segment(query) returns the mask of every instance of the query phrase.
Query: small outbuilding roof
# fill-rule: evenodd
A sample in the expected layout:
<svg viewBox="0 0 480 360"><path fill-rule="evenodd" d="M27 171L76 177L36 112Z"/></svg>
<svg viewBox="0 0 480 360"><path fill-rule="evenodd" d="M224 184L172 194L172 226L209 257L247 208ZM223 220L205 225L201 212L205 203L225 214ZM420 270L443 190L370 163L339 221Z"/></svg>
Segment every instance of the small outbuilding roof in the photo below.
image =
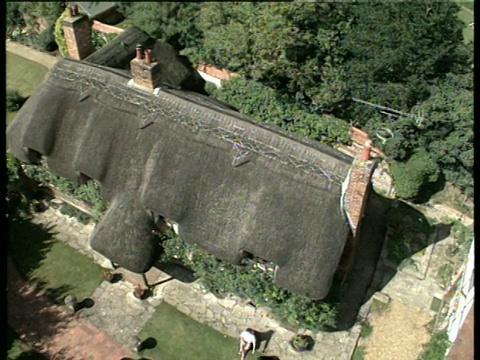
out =
<svg viewBox="0 0 480 360"><path fill-rule="evenodd" d="M94 19L98 18L105 13L110 10L116 9L118 5L116 2L95 1L93 2L72 2L73 4L77 4L80 8L81 12L86 14L89 18Z"/></svg>

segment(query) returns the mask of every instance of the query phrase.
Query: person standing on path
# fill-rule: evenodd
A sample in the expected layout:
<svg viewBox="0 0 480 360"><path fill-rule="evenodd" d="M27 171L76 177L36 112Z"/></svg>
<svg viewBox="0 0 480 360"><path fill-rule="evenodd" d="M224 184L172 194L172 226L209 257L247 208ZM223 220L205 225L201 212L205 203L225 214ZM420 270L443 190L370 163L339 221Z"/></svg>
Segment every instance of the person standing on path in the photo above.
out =
<svg viewBox="0 0 480 360"><path fill-rule="evenodd" d="M256 344L256 339L254 330L247 328L247 329L243 331L240 335L240 344L239 355L241 355L241 360L245 358L246 353L252 348L252 354L256 353L255 352Z"/></svg>

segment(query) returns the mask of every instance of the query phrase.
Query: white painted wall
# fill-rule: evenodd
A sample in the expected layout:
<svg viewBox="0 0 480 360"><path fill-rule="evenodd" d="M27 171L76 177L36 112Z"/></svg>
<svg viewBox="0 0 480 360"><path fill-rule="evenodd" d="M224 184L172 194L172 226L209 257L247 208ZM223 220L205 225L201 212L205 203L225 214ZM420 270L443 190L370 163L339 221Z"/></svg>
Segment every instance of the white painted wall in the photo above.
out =
<svg viewBox="0 0 480 360"><path fill-rule="evenodd" d="M449 340L453 343L456 339L461 328L464 323L467 316L472 307L474 300L474 264L475 260L474 251L474 241L473 239L468 256L464 264L464 271L459 281L454 295L449 305L449 320L447 330Z"/></svg>
<svg viewBox="0 0 480 360"><path fill-rule="evenodd" d="M201 71L197 70L200 75L205 81L213 83L217 88L220 88L221 86L221 80L217 78L205 73Z"/></svg>

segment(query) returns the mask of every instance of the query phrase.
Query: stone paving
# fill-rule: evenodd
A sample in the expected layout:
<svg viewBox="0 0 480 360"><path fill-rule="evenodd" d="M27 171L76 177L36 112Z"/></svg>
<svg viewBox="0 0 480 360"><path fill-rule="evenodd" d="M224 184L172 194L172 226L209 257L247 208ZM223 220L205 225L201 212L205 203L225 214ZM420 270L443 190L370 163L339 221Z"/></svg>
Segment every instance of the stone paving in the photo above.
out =
<svg viewBox="0 0 480 360"><path fill-rule="evenodd" d="M205 324L229 336L237 337L244 328L250 327L260 332L274 331L266 349L260 348L264 355L274 355L284 360L301 358L305 360L349 360L356 346L360 328L359 324L349 330L329 333L323 332L314 335L316 344L312 351L300 354L293 352L288 343L294 332L284 328L268 314L267 310L249 305L239 298L231 297L220 299L202 289L197 281L188 285L153 267L146 275L149 284L160 283L155 286L153 296L145 300L139 300L134 297L132 291L134 286L143 282L141 276L121 268L116 271L123 273L125 281L114 283L102 282L91 297L94 302L93 307L81 311L80 317L115 338L119 343L132 345L135 337L150 318L159 304L164 300L194 319ZM44 225L58 239L67 243L99 264L104 267L110 267L110 261L92 249L89 244L89 237L93 229L93 225L83 225L73 218L65 216L54 206L41 213L34 213L33 223Z"/></svg>

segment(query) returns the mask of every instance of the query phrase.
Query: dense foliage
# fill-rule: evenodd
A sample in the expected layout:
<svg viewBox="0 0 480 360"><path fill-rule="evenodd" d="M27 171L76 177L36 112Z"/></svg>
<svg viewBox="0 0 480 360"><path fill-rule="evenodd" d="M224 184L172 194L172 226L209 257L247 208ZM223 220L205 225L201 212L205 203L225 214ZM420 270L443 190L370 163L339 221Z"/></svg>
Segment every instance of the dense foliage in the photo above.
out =
<svg viewBox="0 0 480 360"><path fill-rule="evenodd" d="M445 359L445 354L451 343L448 338L448 333L444 330L442 331L438 331L434 333L430 341L425 345L422 353L419 358L419 360L441 360Z"/></svg>
<svg viewBox="0 0 480 360"><path fill-rule="evenodd" d="M19 26L25 26L25 22L22 16L22 14L20 10L20 2L15 2L7 1L6 4L6 16L5 20L8 33L8 28L15 28Z"/></svg>
<svg viewBox="0 0 480 360"><path fill-rule="evenodd" d="M107 206L101 195L99 184L91 180L84 184L79 184L56 175L49 171L46 165L22 164L22 168L25 174L39 183L40 186L52 185L60 191L72 196L73 197L84 201L90 205L99 218L106 210Z"/></svg>
<svg viewBox="0 0 480 360"><path fill-rule="evenodd" d="M61 55L65 58L68 54L68 50L66 41L64 35L63 31L62 22L68 15L69 11L66 8L62 13L57 19L54 26L54 37Z"/></svg>
<svg viewBox="0 0 480 360"><path fill-rule="evenodd" d="M44 2L19 2L19 6L18 10L27 20L27 25L35 26L38 19L45 19L48 25L53 25L64 9L65 5L63 1L48 1Z"/></svg>
<svg viewBox="0 0 480 360"><path fill-rule="evenodd" d="M472 166L473 162L472 68L473 44L463 44L462 30L466 26L457 16L460 8L455 2L369 2L355 3L329 2L285 2L171 3L129 3L122 4L122 10L128 19L157 38L171 42L194 62L204 61L235 72L257 83L250 85L245 81L233 80L237 93L230 88L222 90L214 95L233 103L242 112L314 139L333 144L339 132L331 132L332 138L325 141L324 117L316 116L326 112L349 123L365 128L372 136L380 126L393 130L394 138L384 144L378 143L392 162L399 162L405 168L418 165L421 159L429 167L432 160L446 179L469 195L473 194ZM409 181L397 171L395 182L400 189L399 196L408 196L424 189L432 177L419 176ZM392 119L380 114L378 109L350 101L354 97L414 115ZM292 112L299 115L299 108L303 113L293 121L289 120ZM262 106L262 99L276 99ZM428 157L417 154L428 152ZM240 94L246 94L243 101Z"/></svg>
<svg viewBox="0 0 480 360"><path fill-rule="evenodd" d="M59 47L58 46L55 40L54 33L54 25L50 25L49 27L41 32L36 39L36 45L42 50L47 52L51 52L57 49Z"/></svg>
<svg viewBox="0 0 480 360"><path fill-rule="evenodd" d="M21 179L21 175L26 175L27 177L36 181L40 187L49 185L53 185L56 189L77 199L82 200L89 204L99 218L106 210L107 204L102 198L99 185L93 181L89 181L85 184L81 185L75 182L58 176L49 171L45 164L37 165L24 163L15 158L8 150L6 154L7 174L7 190L19 189ZM19 190L28 192L29 189L22 188Z"/></svg>
<svg viewBox="0 0 480 360"><path fill-rule="evenodd" d="M6 96L6 107L7 111L18 111L26 100L19 92L15 90L7 89Z"/></svg>
<svg viewBox="0 0 480 360"><path fill-rule="evenodd" d="M396 195L402 198L412 200L416 199L422 186L427 186L432 183L434 183L438 180L439 170L438 166L426 151L422 149L411 156L405 163L395 162L389 167L394 180L394 186L396 191Z"/></svg>
<svg viewBox="0 0 480 360"><path fill-rule="evenodd" d="M119 6L119 10L128 20L132 24L148 33L155 38L167 42L172 45L175 49L180 50L188 46L198 47L202 35L197 29L195 22L192 20L202 4L197 3L183 2L132 2L121 2Z"/></svg>
<svg viewBox="0 0 480 360"><path fill-rule="evenodd" d="M329 327L334 326L337 313L335 306L324 301L312 300L305 296L293 294L276 286L273 281L273 273L269 271L264 271L254 263L246 261L240 265L236 266L220 260L194 245L188 244L170 230L163 238L162 244L164 248L163 261L178 260L193 270L206 290L225 295L232 294L251 300L257 305L267 306L279 320L297 328L301 327L317 331Z"/></svg>
<svg viewBox="0 0 480 360"><path fill-rule="evenodd" d="M237 76L224 83L221 88L213 91L211 95L234 106L241 112L261 121L278 126L288 131L298 134L303 137L315 140L330 145L336 142L348 143L350 141L348 124L341 120L332 116L314 114L309 112L300 104L294 102L284 95L280 95L271 88L253 80L247 80L241 76Z"/></svg>

